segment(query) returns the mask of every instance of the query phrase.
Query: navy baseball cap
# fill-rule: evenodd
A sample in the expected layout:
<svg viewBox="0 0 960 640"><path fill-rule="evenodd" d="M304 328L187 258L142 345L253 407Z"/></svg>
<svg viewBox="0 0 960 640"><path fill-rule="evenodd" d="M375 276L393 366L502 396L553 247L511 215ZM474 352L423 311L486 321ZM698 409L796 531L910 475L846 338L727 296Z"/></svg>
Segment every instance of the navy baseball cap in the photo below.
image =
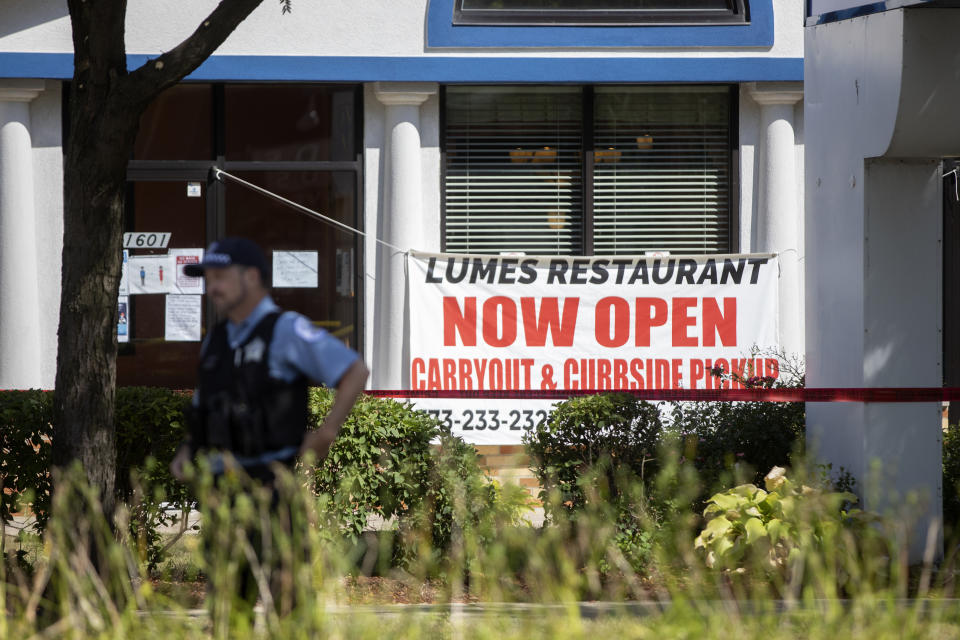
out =
<svg viewBox="0 0 960 640"><path fill-rule="evenodd" d="M207 268L224 268L235 265L254 267L260 271L262 277L265 283L269 273L265 256L257 244L248 239L240 237L228 237L214 242L206 249L202 261L197 264L188 264L184 266L184 272L187 276L196 277L203 277Z"/></svg>

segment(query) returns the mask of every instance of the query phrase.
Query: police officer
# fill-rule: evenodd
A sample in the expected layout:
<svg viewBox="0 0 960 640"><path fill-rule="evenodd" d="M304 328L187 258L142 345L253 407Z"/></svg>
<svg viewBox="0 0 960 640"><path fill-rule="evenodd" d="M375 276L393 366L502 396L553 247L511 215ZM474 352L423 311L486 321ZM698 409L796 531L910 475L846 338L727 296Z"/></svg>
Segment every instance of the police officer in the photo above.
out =
<svg viewBox="0 0 960 640"><path fill-rule="evenodd" d="M185 266L186 275L205 277L207 294L222 319L203 342L189 438L179 448L170 468L175 478L184 479L184 464L195 455L204 455L218 481L231 469L242 469L247 475L272 490L271 509L277 517L293 525L293 517L276 490L275 465L291 467L298 457L311 455L324 459L364 385L369 372L357 353L298 313L281 311L267 294L268 268L260 247L244 238L226 238L210 245L201 263ZM234 580L210 575L212 591L234 591L241 599L234 615L249 619L259 590L250 565L241 558L239 574ZM322 383L336 390L334 404L318 429L307 433L308 383ZM215 515L204 535L208 554L218 550L213 538L234 526L230 521L221 522ZM271 540L269 531L255 525L245 531L247 539L258 556L264 552L263 540ZM270 559L259 558L261 566L271 566ZM293 604L288 597L282 611L288 611ZM272 594L275 605L279 604L277 592Z"/></svg>
<svg viewBox="0 0 960 640"><path fill-rule="evenodd" d="M268 269L263 253L255 243L244 238L226 238L210 245L201 263L187 265L184 270L188 276L205 276L207 293L220 316L225 318L208 335L201 349L198 385L193 401L196 416L188 439L179 449L170 467L175 478L183 479L183 465L198 452L206 452L214 474L221 473L228 464L237 464L253 477L271 483L273 463L292 464L297 457L311 453L321 459L325 457L367 379L368 371L358 354L296 312L282 312L267 294ZM307 391L309 382L322 383L337 390L333 406L319 428L307 434Z"/></svg>

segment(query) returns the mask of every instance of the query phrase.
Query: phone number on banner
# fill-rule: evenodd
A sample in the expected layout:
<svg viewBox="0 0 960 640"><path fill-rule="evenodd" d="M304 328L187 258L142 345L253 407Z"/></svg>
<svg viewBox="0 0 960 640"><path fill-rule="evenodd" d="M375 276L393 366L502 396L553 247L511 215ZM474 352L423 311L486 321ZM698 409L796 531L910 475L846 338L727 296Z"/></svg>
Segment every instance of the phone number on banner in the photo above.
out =
<svg viewBox="0 0 960 640"><path fill-rule="evenodd" d="M454 435L461 437L467 442L475 444L520 444L523 435L546 422L556 401L548 400L525 400L439 399L427 398L410 400L416 409L425 411L435 418Z"/></svg>

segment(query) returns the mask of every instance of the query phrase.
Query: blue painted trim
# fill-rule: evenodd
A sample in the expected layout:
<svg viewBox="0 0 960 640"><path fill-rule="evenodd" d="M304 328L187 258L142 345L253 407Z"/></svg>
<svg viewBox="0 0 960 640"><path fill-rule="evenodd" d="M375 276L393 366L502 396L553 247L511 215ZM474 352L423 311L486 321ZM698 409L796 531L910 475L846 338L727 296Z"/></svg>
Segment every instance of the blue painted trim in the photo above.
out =
<svg viewBox="0 0 960 640"><path fill-rule="evenodd" d="M452 24L454 0L429 0L427 21L427 47L481 48L504 47L548 47L552 48L583 47L770 47L774 42L773 0L748 0L751 22L747 24L690 26L587 26L583 27L553 26L484 26Z"/></svg>
<svg viewBox="0 0 960 640"><path fill-rule="evenodd" d="M395 81L417 81L451 83L715 83L762 81L799 81L803 79L803 58L634 58L448 57L444 56L396 57L231 56L212 56L187 79L197 81L352 82ZM0 78L37 78L68 79L72 77L72 54L24 53L0 53ZM139 67L149 58L145 55L129 55L128 68Z"/></svg>
<svg viewBox="0 0 960 640"><path fill-rule="evenodd" d="M0 78L32 78L55 79L71 79L73 71L72 64L73 55L58 53L32 53L4 52L0 55Z"/></svg>
<svg viewBox="0 0 960 640"><path fill-rule="evenodd" d="M882 1L841 10L826 13L816 17L809 17L806 24L821 24L840 21L881 12L888 10L887 3Z"/></svg>
<svg viewBox="0 0 960 640"><path fill-rule="evenodd" d="M867 3L840 10L824 13L816 16L812 15L811 2L807 6L807 14L805 25L810 26L835 22L883 12L890 10L928 3L937 0L882 0L875 2Z"/></svg>

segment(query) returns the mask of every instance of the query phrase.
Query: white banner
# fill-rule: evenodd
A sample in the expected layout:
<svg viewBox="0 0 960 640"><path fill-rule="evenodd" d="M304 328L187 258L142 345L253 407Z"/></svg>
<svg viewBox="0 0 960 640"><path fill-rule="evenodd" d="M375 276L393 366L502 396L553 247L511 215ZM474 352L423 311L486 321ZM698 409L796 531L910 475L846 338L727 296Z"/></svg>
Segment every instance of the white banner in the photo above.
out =
<svg viewBox="0 0 960 640"><path fill-rule="evenodd" d="M409 308L417 311L411 321L409 373L413 390L603 390L717 388L718 380L709 373L717 367L744 377L779 375L778 361L771 357L751 357L751 352L772 353L777 347L777 261L774 255L599 257L592 258L476 256L412 253L408 260ZM526 430L546 418L553 402L538 400L456 400L414 400L417 407L429 410L470 443L516 444Z"/></svg>

